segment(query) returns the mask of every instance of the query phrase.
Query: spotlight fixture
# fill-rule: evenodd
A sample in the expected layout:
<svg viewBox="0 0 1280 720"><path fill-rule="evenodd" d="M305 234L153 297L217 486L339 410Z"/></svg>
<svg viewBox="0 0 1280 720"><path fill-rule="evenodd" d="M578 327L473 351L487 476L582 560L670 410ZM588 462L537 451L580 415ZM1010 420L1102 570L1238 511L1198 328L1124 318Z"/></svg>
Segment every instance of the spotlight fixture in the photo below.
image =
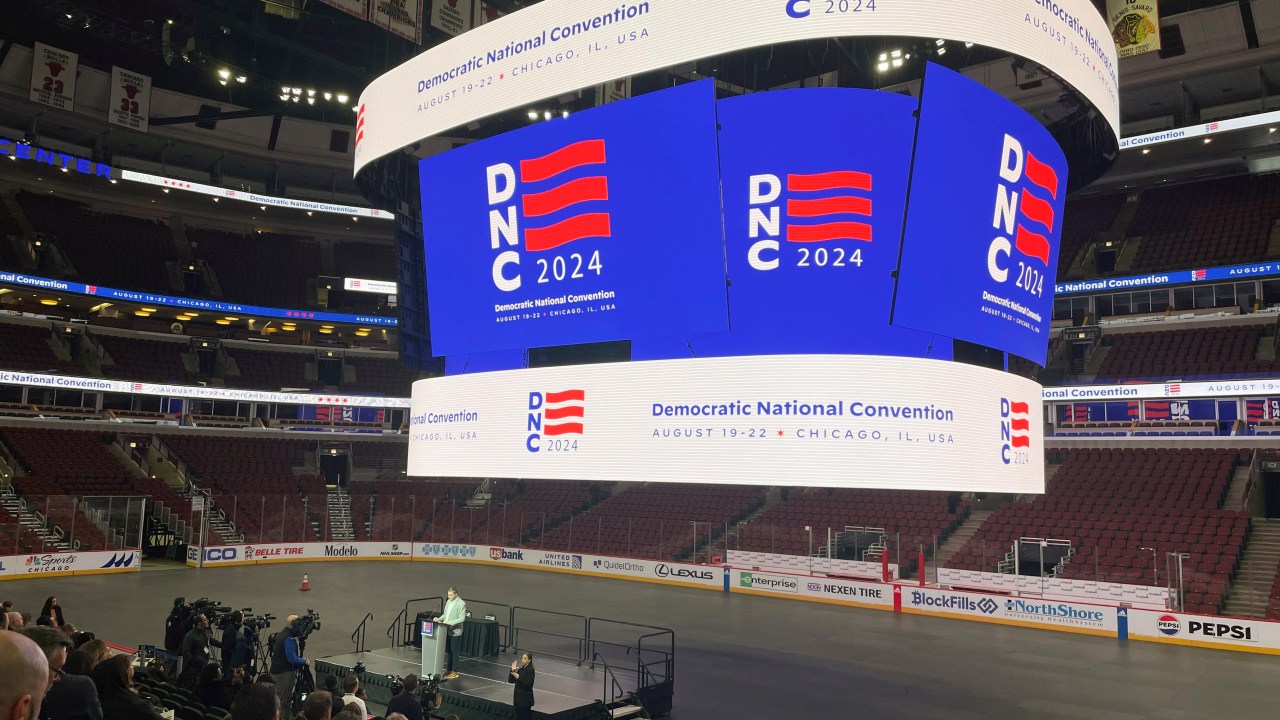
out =
<svg viewBox="0 0 1280 720"><path fill-rule="evenodd" d="M237 83L243 84L247 82L247 76L243 75L236 75L235 79Z"/></svg>
<svg viewBox="0 0 1280 720"><path fill-rule="evenodd" d="M315 98L313 97L309 97L308 96L307 101L309 105L314 105L315 103Z"/></svg>
<svg viewBox="0 0 1280 720"><path fill-rule="evenodd" d="M338 103L345 104L349 101L349 97L346 93L339 93L335 96Z"/></svg>
<svg viewBox="0 0 1280 720"><path fill-rule="evenodd" d="M323 93L323 98L327 101L331 101L333 97L332 93L327 91Z"/></svg>
<svg viewBox="0 0 1280 720"><path fill-rule="evenodd" d="M1145 155L1150 154L1150 150L1149 148L1145 148L1142 150L1142 154Z"/></svg>
<svg viewBox="0 0 1280 720"><path fill-rule="evenodd" d="M219 78L226 80L230 78L231 74L229 70L225 68L216 71Z"/></svg>
<svg viewBox="0 0 1280 720"><path fill-rule="evenodd" d="M538 117L538 114L536 110L529 110L528 113L528 119L537 121Z"/></svg>

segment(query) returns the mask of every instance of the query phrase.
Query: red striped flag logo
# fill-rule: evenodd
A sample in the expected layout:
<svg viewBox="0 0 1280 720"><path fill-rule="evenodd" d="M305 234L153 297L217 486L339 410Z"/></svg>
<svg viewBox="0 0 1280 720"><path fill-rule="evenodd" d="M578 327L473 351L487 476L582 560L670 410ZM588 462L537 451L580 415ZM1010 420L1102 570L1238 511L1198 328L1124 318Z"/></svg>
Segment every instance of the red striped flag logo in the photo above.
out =
<svg viewBox="0 0 1280 720"><path fill-rule="evenodd" d="M1023 464L1026 452L1018 453L1014 450L1021 449L1029 450L1031 446L1031 404L1024 401L1014 401L1007 398L1001 398L1000 403L1002 453L1002 459L1005 464Z"/></svg>
<svg viewBox="0 0 1280 720"><path fill-rule="evenodd" d="M577 389L545 393L544 434L551 436L571 434L582 435L584 428L583 421L585 414L585 391Z"/></svg>
<svg viewBox="0 0 1280 720"><path fill-rule="evenodd" d="M568 436L583 436L585 431L586 401L584 389L570 389L529 393L526 449L530 452L541 452L544 442L553 444L557 449L577 450L577 439Z"/></svg>

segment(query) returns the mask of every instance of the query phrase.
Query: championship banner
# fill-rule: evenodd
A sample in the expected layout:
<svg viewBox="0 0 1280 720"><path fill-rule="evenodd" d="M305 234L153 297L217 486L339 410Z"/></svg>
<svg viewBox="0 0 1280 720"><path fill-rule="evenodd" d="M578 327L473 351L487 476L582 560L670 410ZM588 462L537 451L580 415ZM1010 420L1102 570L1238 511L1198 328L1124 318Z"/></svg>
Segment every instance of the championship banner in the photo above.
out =
<svg viewBox="0 0 1280 720"><path fill-rule="evenodd" d="M1107 0L1107 19L1117 50L1118 57L1123 58L1161 50L1161 43L1159 28L1158 0Z"/></svg>
<svg viewBox="0 0 1280 720"><path fill-rule="evenodd" d="M369 12L369 0L319 0L323 3L339 9L353 16L363 20L367 20Z"/></svg>
<svg viewBox="0 0 1280 720"><path fill-rule="evenodd" d="M29 99L34 102L69 111L74 110L74 100L78 67L78 55L45 45L38 42L34 44L32 65L31 86Z"/></svg>
<svg viewBox="0 0 1280 720"><path fill-rule="evenodd" d="M597 106L607 104L613 102L630 98L632 93L632 77L614 80L600 85L597 91Z"/></svg>
<svg viewBox="0 0 1280 720"><path fill-rule="evenodd" d="M480 25L486 24L504 16L505 14L502 10L488 3L480 2L480 8L481 10L479 20Z"/></svg>
<svg viewBox="0 0 1280 720"><path fill-rule="evenodd" d="M421 45L422 33L422 21L423 17L422 6L423 0L375 0L370 19L374 24L387 30L394 34Z"/></svg>
<svg viewBox="0 0 1280 720"><path fill-rule="evenodd" d="M151 78L113 65L112 74L111 97L108 109L108 119L109 123L144 132L148 131L151 88Z"/></svg>
<svg viewBox="0 0 1280 720"><path fill-rule="evenodd" d="M430 21L430 25L450 35L456 36L468 31L473 27L474 9L474 0L432 0Z"/></svg>
<svg viewBox="0 0 1280 720"><path fill-rule="evenodd" d="M710 358L555 367L436 378L414 382L410 424L409 474L415 476L496 477L661 482L721 482L738 484L1038 493L1045 487L1040 385L1012 374L964 364L902 357L811 355Z"/></svg>

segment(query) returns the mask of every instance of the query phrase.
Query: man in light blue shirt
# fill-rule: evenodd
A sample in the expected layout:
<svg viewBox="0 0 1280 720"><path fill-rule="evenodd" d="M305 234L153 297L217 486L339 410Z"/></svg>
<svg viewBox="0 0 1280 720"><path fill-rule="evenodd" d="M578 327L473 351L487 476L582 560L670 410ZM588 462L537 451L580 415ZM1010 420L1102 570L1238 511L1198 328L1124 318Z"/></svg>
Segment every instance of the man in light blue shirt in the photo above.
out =
<svg viewBox="0 0 1280 720"><path fill-rule="evenodd" d="M457 664L456 649L460 641L466 616L466 608L465 603L454 587L449 587L447 594L448 599L444 606L442 615L438 618L439 622L443 623L449 628L446 640L446 671L443 677L445 680L458 678L456 668Z"/></svg>

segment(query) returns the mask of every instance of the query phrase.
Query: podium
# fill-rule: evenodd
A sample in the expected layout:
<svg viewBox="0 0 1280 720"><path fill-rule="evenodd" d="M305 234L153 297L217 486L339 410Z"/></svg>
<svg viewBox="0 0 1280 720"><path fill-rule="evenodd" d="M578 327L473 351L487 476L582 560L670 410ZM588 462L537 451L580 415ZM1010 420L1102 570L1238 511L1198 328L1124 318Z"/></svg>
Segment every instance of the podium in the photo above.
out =
<svg viewBox="0 0 1280 720"><path fill-rule="evenodd" d="M426 619L419 617L418 622L418 633L421 643L421 678L429 678L436 675L443 674L445 666L446 644L449 629L447 625L437 622L434 618Z"/></svg>

